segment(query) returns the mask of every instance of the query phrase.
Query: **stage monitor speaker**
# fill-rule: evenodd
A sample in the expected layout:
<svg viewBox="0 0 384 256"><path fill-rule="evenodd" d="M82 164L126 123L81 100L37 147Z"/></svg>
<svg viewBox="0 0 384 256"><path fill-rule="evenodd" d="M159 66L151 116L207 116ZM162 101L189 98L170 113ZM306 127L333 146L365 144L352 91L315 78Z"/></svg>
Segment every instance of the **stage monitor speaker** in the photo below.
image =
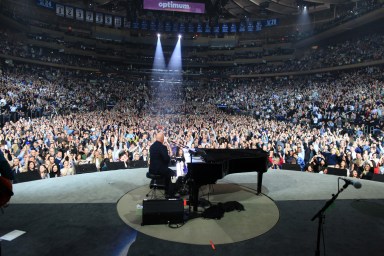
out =
<svg viewBox="0 0 384 256"><path fill-rule="evenodd" d="M75 168L75 172L76 174L80 174L96 172L98 171L96 165L94 164L79 164L81 165L76 165Z"/></svg>
<svg viewBox="0 0 384 256"><path fill-rule="evenodd" d="M41 178L40 173L37 171L26 171L28 172L17 173L15 176L14 184L15 183L20 183L32 181L36 180L40 180Z"/></svg>
<svg viewBox="0 0 384 256"><path fill-rule="evenodd" d="M128 165L128 168L144 168L148 167L148 165L147 161L144 161L140 160L138 161L130 161Z"/></svg>
<svg viewBox="0 0 384 256"><path fill-rule="evenodd" d="M171 199L149 200L143 200L142 219L142 225L168 224L179 224L184 223L184 205L182 199Z"/></svg>
<svg viewBox="0 0 384 256"><path fill-rule="evenodd" d="M328 170L327 174L339 176L343 176L346 177L347 175L347 169L343 169L339 168L328 167L327 170Z"/></svg>
<svg viewBox="0 0 384 256"><path fill-rule="evenodd" d="M122 162L106 162L107 170L107 171L118 170L123 169L127 169L127 167L126 163Z"/></svg>
<svg viewBox="0 0 384 256"><path fill-rule="evenodd" d="M373 178L372 179L373 181L384 182L384 175L382 174L373 174Z"/></svg>
<svg viewBox="0 0 384 256"><path fill-rule="evenodd" d="M296 164L292 164L284 163L282 165L282 169L285 170L300 171L301 171L300 165Z"/></svg>

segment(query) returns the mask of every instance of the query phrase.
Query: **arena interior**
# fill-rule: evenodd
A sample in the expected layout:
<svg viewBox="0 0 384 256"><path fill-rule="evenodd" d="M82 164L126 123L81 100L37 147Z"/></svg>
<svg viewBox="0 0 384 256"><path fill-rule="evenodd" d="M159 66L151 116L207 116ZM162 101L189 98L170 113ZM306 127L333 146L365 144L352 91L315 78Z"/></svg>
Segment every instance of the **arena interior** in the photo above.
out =
<svg viewBox="0 0 384 256"><path fill-rule="evenodd" d="M0 256L32 255L182 256L203 255L231 256L248 255L383 255L384 232L384 0L188 0L184 1L150 0L0 0L0 147L4 160L0 161L0 169L11 166L13 195L8 203L0 206ZM165 198L161 186L155 191L149 187L155 181L147 174L151 157L150 148L160 133L164 134L170 157L170 167L179 178L174 185L178 190L174 198ZM152 202L153 217L174 214L174 202L183 204L181 211L183 222L146 224L144 219ZM192 189L198 177L193 162L206 167L199 178L209 180L197 188L196 209L192 209ZM219 177L212 178L216 165L207 163L211 152L227 152L226 159L220 163ZM208 210L219 208L233 201L244 208L226 212L220 217L208 217ZM266 165L252 162L259 154ZM8 192L0 186L0 198Z"/></svg>

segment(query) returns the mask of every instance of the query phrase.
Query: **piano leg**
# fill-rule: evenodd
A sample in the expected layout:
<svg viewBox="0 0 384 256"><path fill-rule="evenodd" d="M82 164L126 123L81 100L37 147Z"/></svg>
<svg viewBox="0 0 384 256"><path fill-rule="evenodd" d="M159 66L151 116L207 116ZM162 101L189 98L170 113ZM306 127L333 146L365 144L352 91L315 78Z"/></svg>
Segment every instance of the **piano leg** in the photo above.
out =
<svg viewBox="0 0 384 256"><path fill-rule="evenodd" d="M193 180L189 180L188 182L189 188L189 213L191 213L191 207L193 207L193 211L197 213L199 201L199 186L196 185Z"/></svg>
<svg viewBox="0 0 384 256"><path fill-rule="evenodd" d="M199 188L196 186L192 186L192 193L190 199L191 199L193 200L190 200L190 206L192 202L192 204L194 213L195 212L199 211L198 210L199 200Z"/></svg>
<svg viewBox="0 0 384 256"><path fill-rule="evenodd" d="M261 194L262 185L263 173L264 172L258 172L257 183L257 195Z"/></svg>

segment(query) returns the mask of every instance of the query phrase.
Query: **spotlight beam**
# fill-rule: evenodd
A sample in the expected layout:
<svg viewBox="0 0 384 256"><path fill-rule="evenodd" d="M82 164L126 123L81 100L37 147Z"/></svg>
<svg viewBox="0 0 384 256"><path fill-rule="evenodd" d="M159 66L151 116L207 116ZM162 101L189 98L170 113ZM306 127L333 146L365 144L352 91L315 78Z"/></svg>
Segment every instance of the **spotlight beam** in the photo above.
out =
<svg viewBox="0 0 384 256"><path fill-rule="evenodd" d="M171 72L176 72L176 71L181 74L182 69L182 65L181 46L181 35L179 35L179 37L173 52L170 59L168 66L168 70Z"/></svg>
<svg viewBox="0 0 384 256"><path fill-rule="evenodd" d="M166 69L165 60L163 52L160 37L158 33L158 35L156 48L155 55L153 65L153 69L164 70Z"/></svg>

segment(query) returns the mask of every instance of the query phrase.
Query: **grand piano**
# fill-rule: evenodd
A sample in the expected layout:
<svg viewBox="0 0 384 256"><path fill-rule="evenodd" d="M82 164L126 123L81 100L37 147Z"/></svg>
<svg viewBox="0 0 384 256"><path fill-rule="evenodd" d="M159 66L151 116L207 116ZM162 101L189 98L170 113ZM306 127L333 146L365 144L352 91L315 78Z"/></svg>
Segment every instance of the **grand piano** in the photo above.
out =
<svg viewBox="0 0 384 256"><path fill-rule="evenodd" d="M207 149L201 150L201 148L198 152L202 160L201 162L194 162L188 163L188 172L185 178L189 185L189 200L190 206L193 206L193 211L197 211L199 199L199 188L204 185L215 184L218 180L223 178L227 175L234 173L249 172L258 172L257 187L257 194L261 194L262 181L263 173L267 171L268 165L268 153L260 149Z"/></svg>

